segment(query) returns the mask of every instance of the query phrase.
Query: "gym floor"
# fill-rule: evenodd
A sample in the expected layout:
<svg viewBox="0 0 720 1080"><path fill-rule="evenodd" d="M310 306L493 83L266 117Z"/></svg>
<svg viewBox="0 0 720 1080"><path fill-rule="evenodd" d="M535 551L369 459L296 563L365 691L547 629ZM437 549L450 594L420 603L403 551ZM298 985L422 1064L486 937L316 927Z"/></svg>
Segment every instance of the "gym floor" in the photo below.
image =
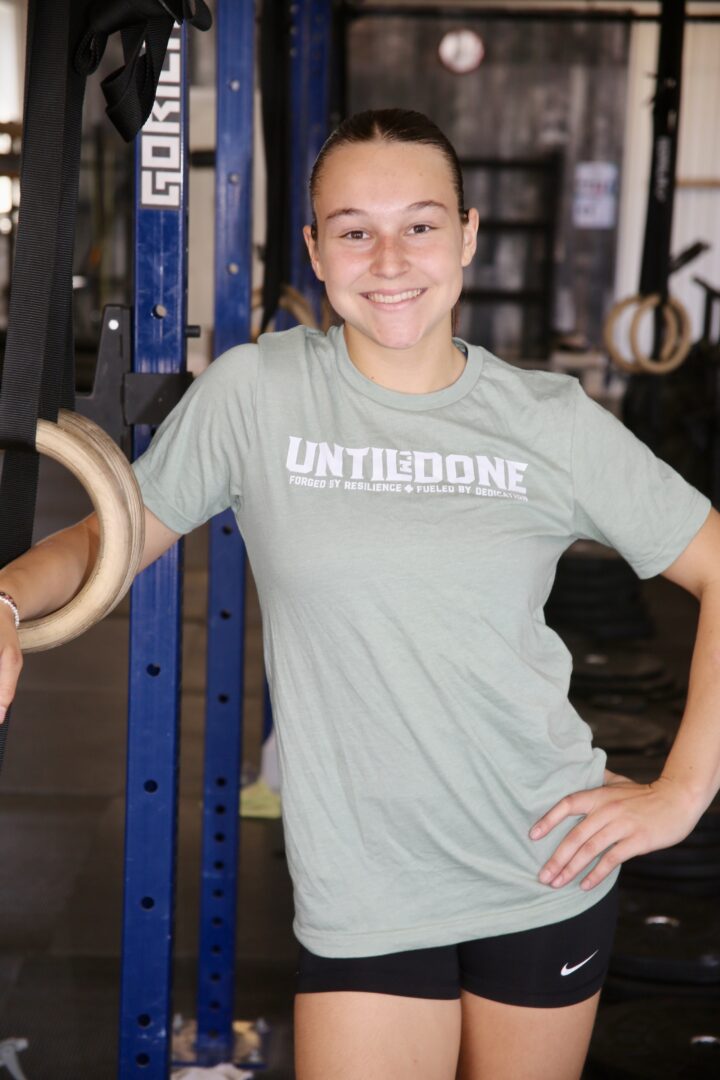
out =
<svg viewBox="0 0 720 1080"><path fill-rule="evenodd" d="M12 717L0 788L2 889L0 893L0 1040L21 1036L30 1042L19 1058L27 1080L108 1080L116 1075L122 898L128 608L126 602L85 636L57 650L28 656ZM258 1074L270 1080L291 1080L292 1070L292 1004L296 944L292 931L292 898L279 820L242 818L236 1016L244 1021L264 1017L271 1027L268 1068ZM202 529L186 540L186 566L178 882L173 1010L185 1017L194 1017L201 804L206 536ZM660 577L642 584L658 633L651 645L680 683L686 682L697 616L696 601ZM79 485L51 463L43 461L37 532L38 538L83 516L88 508ZM245 760L256 765L259 759L262 680L259 615L252 590L248 606Z"/></svg>

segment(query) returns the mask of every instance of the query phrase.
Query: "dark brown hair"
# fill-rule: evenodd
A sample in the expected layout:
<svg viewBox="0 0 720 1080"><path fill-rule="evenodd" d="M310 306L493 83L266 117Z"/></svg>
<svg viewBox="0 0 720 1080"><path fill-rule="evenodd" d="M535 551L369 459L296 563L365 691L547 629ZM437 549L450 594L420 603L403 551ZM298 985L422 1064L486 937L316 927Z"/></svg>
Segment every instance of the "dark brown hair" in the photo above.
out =
<svg viewBox="0 0 720 1080"><path fill-rule="evenodd" d="M330 135L319 152L310 176L309 187L312 215L311 229L313 237L317 238L317 221L315 211L316 195L323 166L327 158L335 149L347 144L369 142L380 140L425 144L436 148L443 154L451 170L453 186L456 193L459 213L464 223L467 219L467 212L465 208L462 171L456 151L448 139L432 120L418 111L392 108L359 112L345 119Z"/></svg>

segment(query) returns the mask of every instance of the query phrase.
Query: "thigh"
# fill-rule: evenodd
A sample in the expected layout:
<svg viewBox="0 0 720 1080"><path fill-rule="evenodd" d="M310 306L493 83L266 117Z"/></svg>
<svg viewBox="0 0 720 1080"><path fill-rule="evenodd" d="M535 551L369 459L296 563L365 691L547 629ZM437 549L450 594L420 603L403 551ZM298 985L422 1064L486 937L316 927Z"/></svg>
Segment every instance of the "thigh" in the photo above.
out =
<svg viewBox="0 0 720 1080"><path fill-rule="evenodd" d="M580 1080L590 1043L601 991L578 1003L555 1008L526 1007L501 1003L462 990L461 1008L462 1012L461 1044L457 1080Z"/></svg>
<svg viewBox="0 0 720 1080"><path fill-rule="evenodd" d="M582 1074L614 938L619 902L617 882L607 895L576 917L528 931L480 939L460 945L462 1027L459 1080L577 1080Z"/></svg>
<svg viewBox="0 0 720 1080"><path fill-rule="evenodd" d="M461 1022L461 1007L459 999L435 999L352 991L297 993L294 1003L294 1048L296 1080L448 1080L455 1080L459 1053Z"/></svg>
<svg viewBox="0 0 720 1080"><path fill-rule="evenodd" d="M455 1080L459 1050L461 1015L457 946L422 949L370 957L332 958L317 956L300 945L294 1009L294 1035L296 1080L420 1080Z"/></svg>

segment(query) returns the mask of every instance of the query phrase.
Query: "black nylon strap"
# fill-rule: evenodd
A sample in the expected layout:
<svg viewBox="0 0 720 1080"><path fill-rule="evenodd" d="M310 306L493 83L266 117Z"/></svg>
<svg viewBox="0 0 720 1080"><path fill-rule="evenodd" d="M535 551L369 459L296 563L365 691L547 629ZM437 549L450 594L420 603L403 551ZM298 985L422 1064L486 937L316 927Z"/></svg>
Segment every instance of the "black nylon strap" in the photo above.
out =
<svg viewBox="0 0 720 1080"><path fill-rule="evenodd" d="M0 391L0 446L7 448L0 485L0 565L5 565L29 547L34 513L37 466L22 459L34 452L37 417L55 421L59 407L74 407L74 351L72 325L72 260L78 186L82 112L86 74L99 64L109 33L121 29L126 65L104 81L110 86L108 111L125 138L132 138L149 115L174 19L186 18L202 29L210 25L210 15L202 0L191 6L189 0L94 0L31 0L29 14L21 180L22 207L15 249L7 340Z"/></svg>
<svg viewBox="0 0 720 1080"><path fill-rule="evenodd" d="M62 372L68 348L67 306L62 304L56 273L61 275L63 242L67 243L66 228L70 228L70 251L74 220L62 222L62 207L67 205L68 189L63 190L66 156L65 123L47 124L47 118L57 114L66 115L69 83L66 78L67 56L72 30L70 0L49 5L32 0L29 7L21 180L22 206L13 267L8 332L0 393L0 445L12 447L4 455L0 495L0 566L27 550L31 543L36 496L39 459L34 450L37 415L52 419L59 403L58 385L63 385ZM42 382L50 349L62 350L54 363L59 374ZM10 722L10 709L0 731L0 768L3 762ZM60 311L60 326L54 324Z"/></svg>
<svg viewBox="0 0 720 1080"><path fill-rule="evenodd" d="M78 189L83 98L87 73L99 64L109 34L121 29L126 65L104 81L110 85L108 114L126 139L133 138L150 113L173 21L187 19L198 28L208 29L211 19L203 0L99 0L29 0L21 171L21 211L15 246L7 337L0 389L0 448L5 450L0 488L0 567L22 554L31 545L39 462L34 443L38 418L56 420L59 407L74 407L74 349L72 319L72 260ZM0 730L0 766L9 724L9 714Z"/></svg>
<svg viewBox="0 0 720 1080"><path fill-rule="evenodd" d="M192 4L187 0L102 0L93 4L88 16L87 29L78 46L75 58L76 67L87 75L98 67L109 33L121 30L125 65L109 75L101 84L107 103L107 114L125 140L130 141L141 127L151 110L173 23L186 21L197 29L206 30L211 26L211 14L203 0ZM144 44L145 52L140 54Z"/></svg>
<svg viewBox="0 0 720 1080"><path fill-rule="evenodd" d="M658 292L665 298L670 266L670 255L681 89L683 38L685 13L685 0L663 0L660 27L660 39L658 57L657 86L653 109L653 150L639 291L643 296Z"/></svg>
<svg viewBox="0 0 720 1080"><path fill-rule="evenodd" d="M26 81L25 118L21 167L22 207L14 255L7 340L0 397L0 434L3 446L33 449L42 374L42 364L54 282L51 270L55 267L61 199L64 128L62 124L48 125L45 118L56 110L65 108L66 80L61 63L51 63L54 56L61 58L66 51L69 31L69 2L62 0L52 6L47 18L35 19L38 0L31 0L27 33L32 34L33 48L28 47L28 77Z"/></svg>
<svg viewBox="0 0 720 1080"><path fill-rule="evenodd" d="M22 206L14 258L7 339L0 396L0 445L7 447L0 489L0 566L24 552L31 542L38 464L34 449L37 418L55 419L61 401L59 392L68 344L67 309L61 298L65 261L63 247L69 246L71 260L73 221L62 215L69 202L63 166L66 160L65 123L47 124L47 116L66 114L69 95L75 88L66 77L69 39L73 29L71 0L49 4L33 0L29 9L27 67L21 171ZM54 352L55 375L42 382L49 353Z"/></svg>

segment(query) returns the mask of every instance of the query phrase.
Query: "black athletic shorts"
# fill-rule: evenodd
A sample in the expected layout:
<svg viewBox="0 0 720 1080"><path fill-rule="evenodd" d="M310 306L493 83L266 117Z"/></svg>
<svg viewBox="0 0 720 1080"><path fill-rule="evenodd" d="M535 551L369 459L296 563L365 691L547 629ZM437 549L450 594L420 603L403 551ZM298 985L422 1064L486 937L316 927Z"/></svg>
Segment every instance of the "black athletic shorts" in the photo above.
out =
<svg viewBox="0 0 720 1080"><path fill-rule="evenodd" d="M577 916L533 929L472 940L455 944L366 957L336 958L317 956L300 944L296 988L296 993L350 990L437 999L459 999L461 988L486 998L509 1004L538 1007L556 1007L577 1003L595 994L602 986L607 972L616 928L619 904L619 878L605 897Z"/></svg>

